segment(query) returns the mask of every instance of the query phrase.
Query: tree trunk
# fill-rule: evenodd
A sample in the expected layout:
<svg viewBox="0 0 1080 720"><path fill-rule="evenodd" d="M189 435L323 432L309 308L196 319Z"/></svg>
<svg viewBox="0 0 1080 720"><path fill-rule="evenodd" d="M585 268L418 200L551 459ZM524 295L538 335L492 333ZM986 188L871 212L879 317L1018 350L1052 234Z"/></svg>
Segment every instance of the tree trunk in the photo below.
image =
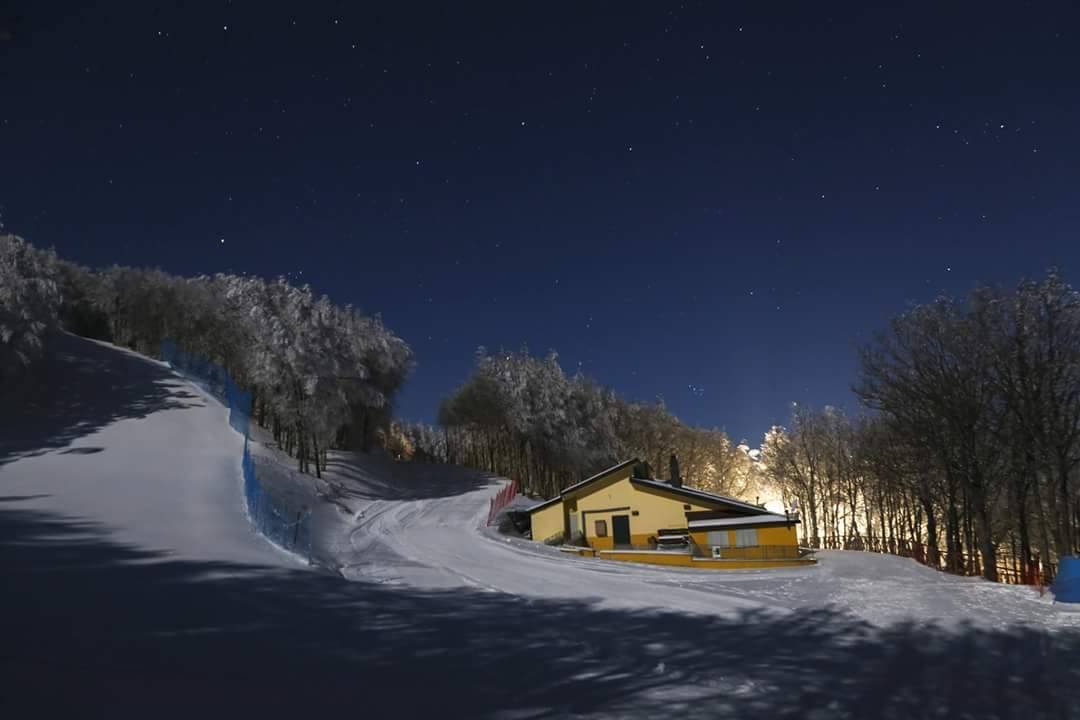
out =
<svg viewBox="0 0 1080 720"><path fill-rule="evenodd" d="M1057 484L1056 488L1057 524L1056 550L1059 558L1069 555L1072 550L1072 537L1070 517L1071 505L1069 494L1069 471L1068 458L1059 456L1057 463Z"/></svg>
<svg viewBox="0 0 1080 720"><path fill-rule="evenodd" d="M973 507L974 522L982 563L982 575L986 580L997 581L996 549L993 541L991 520L987 500L985 487L981 478L975 477L969 498Z"/></svg>
<svg viewBox="0 0 1080 720"><path fill-rule="evenodd" d="M937 541L937 521L932 501L925 496L921 501L923 509L926 515L927 548L926 557L926 563L935 568L940 568Z"/></svg>

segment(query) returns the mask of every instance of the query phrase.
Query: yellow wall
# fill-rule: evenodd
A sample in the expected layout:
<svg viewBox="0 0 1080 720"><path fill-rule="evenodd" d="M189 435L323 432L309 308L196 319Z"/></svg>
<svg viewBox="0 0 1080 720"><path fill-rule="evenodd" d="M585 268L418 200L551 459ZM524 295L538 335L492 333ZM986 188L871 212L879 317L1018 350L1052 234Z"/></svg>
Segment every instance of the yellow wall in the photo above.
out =
<svg viewBox="0 0 1080 720"><path fill-rule="evenodd" d="M701 558L696 558L684 553L666 552L645 553L623 552L604 552L599 556L603 559L670 566L684 566L699 569L715 569L722 570L794 567L816 563L816 559L808 557L801 558L766 560L716 560Z"/></svg>
<svg viewBox="0 0 1080 720"><path fill-rule="evenodd" d="M785 557L798 557L798 551L797 534L794 525L788 526L770 526L757 528L758 544L757 548L767 547L769 555L781 554ZM723 551L725 557L734 558L744 557L752 559L756 555L760 556L762 551L753 547L747 548L735 548L735 534L734 529L727 529L729 547ZM696 530L690 534L695 544L703 547L709 545L708 530ZM740 525L739 528L754 528L754 525Z"/></svg>
<svg viewBox="0 0 1080 720"><path fill-rule="evenodd" d="M538 511L531 513L531 523L532 537L534 541L544 542L556 536L560 536L565 532L563 503L560 501Z"/></svg>
<svg viewBox="0 0 1080 720"><path fill-rule="evenodd" d="M630 515L631 543L637 547L646 547L662 528L687 528L686 512L714 509L709 506L666 493L657 489L631 484L632 469L628 467L588 486L578 493L570 493L558 502L531 514L533 540L542 542L562 534L572 525L568 520L569 515L576 516L579 530L583 531L588 545L597 550L613 550L613 515ZM797 538L794 526L758 527L758 542L760 546L781 546L785 548L783 556L797 556ZM596 520L604 520L607 525L607 537L596 537ZM692 532L693 541L700 545L708 545L707 532ZM734 532L730 531L729 544L734 546ZM732 546L732 555L736 557L740 554ZM748 548L744 555L753 556Z"/></svg>
<svg viewBox="0 0 1080 720"><path fill-rule="evenodd" d="M598 549L609 549L613 547L612 515L629 515L632 545L644 547L660 528L686 528L686 504L694 511L706 510L711 508L633 485L630 481L631 469L627 468L624 473L616 474L586 489L584 494L575 500L567 498L565 502L576 505L575 511L580 521L583 512L587 512L583 528L589 545ZM608 536L601 538L596 536L595 520L606 520ZM612 510L612 508L630 508L623 510ZM638 511L638 515L633 515L633 511Z"/></svg>

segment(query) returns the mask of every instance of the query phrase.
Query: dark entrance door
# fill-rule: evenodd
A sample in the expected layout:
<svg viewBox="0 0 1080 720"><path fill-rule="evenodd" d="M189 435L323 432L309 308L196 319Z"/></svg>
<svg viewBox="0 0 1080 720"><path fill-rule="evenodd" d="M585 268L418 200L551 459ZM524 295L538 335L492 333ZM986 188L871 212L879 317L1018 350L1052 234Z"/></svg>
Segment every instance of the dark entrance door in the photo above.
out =
<svg viewBox="0 0 1080 720"><path fill-rule="evenodd" d="M616 547L621 546L627 546L631 545L630 525L630 519L628 515L614 515L612 518L612 524L613 542Z"/></svg>

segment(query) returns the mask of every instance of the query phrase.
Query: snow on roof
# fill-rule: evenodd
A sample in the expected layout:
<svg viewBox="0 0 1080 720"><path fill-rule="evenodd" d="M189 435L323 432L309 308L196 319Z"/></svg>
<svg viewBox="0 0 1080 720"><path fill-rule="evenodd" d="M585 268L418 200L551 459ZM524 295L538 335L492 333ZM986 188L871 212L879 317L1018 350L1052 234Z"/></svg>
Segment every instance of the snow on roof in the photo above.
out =
<svg viewBox="0 0 1080 720"><path fill-rule="evenodd" d="M751 510L761 514L765 512L762 507L734 499L729 497L691 488L674 486L667 482L654 479L646 479L632 478L632 483L638 483L664 490L693 496L713 502L721 502Z"/></svg>
<svg viewBox="0 0 1080 720"><path fill-rule="evenodd" d="M688 523L688 527L692 529L761 524L766 523L781 523L798 522L797 517L791 517L770 513L760 515L721 519L699 520L693 520Z"/></svg>

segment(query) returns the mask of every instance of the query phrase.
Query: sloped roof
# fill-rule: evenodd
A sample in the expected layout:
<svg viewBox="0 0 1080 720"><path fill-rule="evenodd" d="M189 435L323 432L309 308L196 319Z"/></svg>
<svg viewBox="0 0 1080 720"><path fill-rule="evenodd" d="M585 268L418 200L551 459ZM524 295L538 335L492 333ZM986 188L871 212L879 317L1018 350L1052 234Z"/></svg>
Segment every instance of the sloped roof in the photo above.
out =
<svg viewBox="0 0 1080 720"><path fill-rule="evenodd" d="M616 472L636 464L640 461L636 458L632 458L604 470L579 482L565 488L556 496L529 509L529 513L542 509L555 503L561 500L569 493L575 492L590 484L606 477Z"/></svg>
<svg viewBox="0 0 1080 720"><path fill-rule="evenodd" d="M776 524L791 524L800 522L796 516L789 517L772 513L763 513L765 514L739 517L705 520L692 520L688 522L688 528L692 530L751 525Z"/></svg>
<svg viewBox="0 0 1080 720"><path fill-rule="evenodd" d="M728 497L699 490L674 486L669 483L654 479L631 478L631 483L711 505L721 504L749 511L757 515L768 514L762 507ZM635 465L640 461L636 458L631 458L563 489L560 494L528 509L530 513L550 506L562 500L569 494L577 492L589 485L619 471Z"/></svg>
<svg viewBox="0 0 1080 720"><path fill-rule="evenodd" d="M669 483L653 479L644 479L632 478L630 482L637 484L689 498L711 503L720 503L751 511L760 515L768 512L762 507L724 496L690 488L673 486Z"/></svg>

